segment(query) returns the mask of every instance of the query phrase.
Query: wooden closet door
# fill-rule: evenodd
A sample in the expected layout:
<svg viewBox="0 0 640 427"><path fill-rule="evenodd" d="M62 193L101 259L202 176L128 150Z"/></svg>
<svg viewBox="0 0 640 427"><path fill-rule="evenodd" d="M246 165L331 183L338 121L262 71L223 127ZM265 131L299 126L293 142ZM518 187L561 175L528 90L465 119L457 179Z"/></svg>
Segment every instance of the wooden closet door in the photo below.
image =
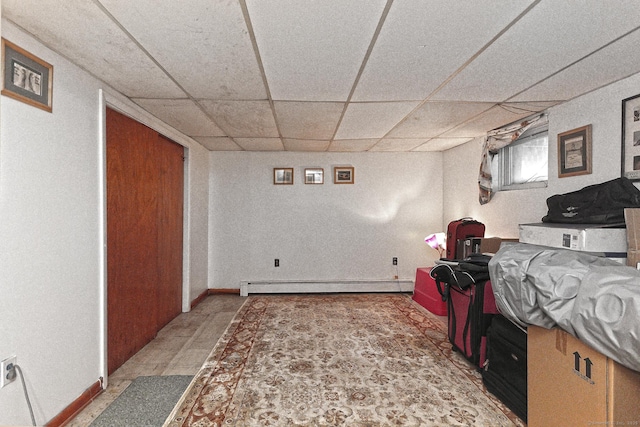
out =
<svg viewBox="0 0 640 427"><path fill-rule="evenodd" d="M162 232L158 234L158 273L160 277L157 289L158 295L157 330L159 330L182 312L183 255L183 211L184 189L184 147L159 134L158 139L158 158L160 194L158 198L158 223Z"/></svg>
<svg viewBox="0 0 640 427"><path fill-rule="evenodd" d="M107 109L107 310L108 374L112 373L127 360L154 338L158 330L181 311L182 271L183 147L161 137L157 132L115 111Z"/></svg>

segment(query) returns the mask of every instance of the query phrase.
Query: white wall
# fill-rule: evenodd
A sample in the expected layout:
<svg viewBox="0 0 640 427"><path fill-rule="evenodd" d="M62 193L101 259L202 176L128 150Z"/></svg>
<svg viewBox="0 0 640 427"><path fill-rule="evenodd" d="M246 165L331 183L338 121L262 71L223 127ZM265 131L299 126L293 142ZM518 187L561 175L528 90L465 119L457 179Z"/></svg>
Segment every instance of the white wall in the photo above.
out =
<svg viewBox="0 0 640 427"><path fill-rule="evenodd" d="M442 230L442 153L281 153L215 152L211 154L210 239L210 288L238 288L241 280L317 280L392 279L397 273L400 279L414 279L416 267L429 265L439 254L424 243L425 235ZM355 166L355 184L332 184L332 166ZM294 185L273 185L273 167L291 167L295 169ZM304 185L302 173L307 167L323 167L326 182L322 185ZM398 271L392 264L392 257L399 257ZM274 258L280 259L280 267L274 268Z"/></svg>
<svg viewBox="0 0 640 427"><path fill-rule="evenodd" d="M187 202L185 250L185 294L196 296L207 289L208 256L207 251L209 155L207 150L144 112L100 82L42 45L7 21L2 20L2 36L54 65L53 112L49 113L4 96L1 101L0 158L0 360L15 354L25 377L37 424L42 425L57 415L103 375L104 334L102 302L104 279L104 199L102 118L104 106L99 90L106 90L106 102L188 147ZM27 425L31 423L20 379L0 389L0 425ZM182 307L190 306L188 298Z"/></svg>
<svg viewBox="0 0 640 427"><path fill-rule="evenodd" d="M464 145L447 151L444 155L445 172L444 189L444 223L467 215L486 223L486 236L518 237L518 224L539 222L547 212L546 200L549 196L577 190L585 186L599 183L619 177L621 168L621 103L623 99L640 93L640 74L638 74L549 110L549 180L547 188L502 192L498 192L488 204L481 206L478 201L478 189L477 182L481 151L481 140L477 139ZM592 124L593 155L592 174L558 179L557 154L557 134L589 124Z"/></svg>
<svg viewBox="0 0 640 427"><path fill-rule="evenodd" d="M2 120L0 154L0 282L0 359L14 354L25 375L37 422L42 425L76 398L100 376L101 348L100 306L102 217L100 210L101 187L100 164L98 82L22 33L5 21L2 26L2 36L54 65L53 114L5 97L2 101ZM19 379L0 390L0 425L29 425L30 419Z"/></svg>
<svg viewBox="0 0 640 427"><path fill-rule="evenodd" d="M188 174L185 174L185 180L188 209L186 217L188 222L185 226L184 234L188 241L188 247L184 254L188 256L185 272L185 281L187 281L189 294L183 296L183 311L187 312L190 308L190 302L208 289L209 247L208 235L209 223L209 151L194 142L189 147L188 164Z"/></svg>

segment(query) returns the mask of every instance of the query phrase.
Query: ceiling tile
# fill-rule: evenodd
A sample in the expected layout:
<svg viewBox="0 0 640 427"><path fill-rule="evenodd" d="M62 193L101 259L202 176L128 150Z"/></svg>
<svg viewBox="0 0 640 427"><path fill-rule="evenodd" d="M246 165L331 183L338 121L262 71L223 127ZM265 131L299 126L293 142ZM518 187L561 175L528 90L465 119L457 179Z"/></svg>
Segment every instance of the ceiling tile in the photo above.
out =
<svg viewBox="0 0 640 427"><path fill-rule="evenodd" d="M195 137L194 139L206 148L211 151L242 151L242 148L235 143L231 138L225 137Z"/></svg>
<svg viewBox="0 0 640 427"><path fill-rule="evenodd" d="M128 97L169 98L185 97L184 92L112 21L103 12L95 3L84 0L66 0L62 8L59 0L41 0L36 3L23 0L2 0L2 17L13 21L42 40L43 43L107 83Z"/></svg>
<svg viewBox="0 0 640 427"><path fill-rule="evenodd" d="M632 0L617 1L614 8L609 2L598 0L586 0L578 7L575 2L552 1L543 1L538 4L431 99L444 100L492 101L499 102L506 100L532 85L638 26L640 16L637 2Z"/></svg>
<svg viewBox="0 0 640 427"><path fill-rule="evenodd" d="M529 103L504 103L497 105L466 122L440 135L441 137L450 138L471 138L486 134L487 130L492 130L542 111L555 104L552 102L533 102Z"/></svg>
<svg viewBox="0 0 640 427"><path fill-rule="evenodd" d="M133 99L133 101L158 118L181 132L189 136L225 136L224 131L219 128L194 102L188 99Z"/></svg>
<svg viewBox="0 0 640 427"><path fill-rule="evenodd" d="M313 102L275 102L274 104L279 125L280 130L283 138L304 139L311 139L330 140L333 136L344 107L344 103Z"/></svg>
<svg viewBox="0 0 640 427"><path fill-rule="evenodd" d="M385 22L353 97L353 101L408 100L423 100L525 9L533 0L486 0L473 2L444 0L406 0L395 1Z"/></svg>
<svg viewBox="0 0 640 427"><path fill-rule="evenodd" d="M273 100L324 101L345 101L351 90L385 5L386 0L368 0L364 8L361 0L321 1L276 0L246 0L247 6Z"/></svg>
<svg viewBox="0 0 640 427"><path fill-rule="evenodd" d="M635 0L617 0L614 6L600 0L565 2L545 0L478 0L470 3L445 0L345 0L337 1L253 0L165 2L150 0L65 0L62 8L60 0L2 0L3 34L15 34L14 23L51 48L186 135L199 138L210 150L368 151L403 151L443 150L538 111L640 72L640 11Z"/></svg>
<svg viewBox="0 0 640 427"><path fill-rule="evenodd" d="M346 140L334 140L330 145L327 151L338 152L356 152L367 151L378 142L379 138L373 139Z"/></svg>
<svg viewBox="0 0 640 427"><path fill-rule="evenodd" d="M559 100L569 100L582 94L636 73L640 71L640 29L580 61L559 73L554 75L511 99L509 101L530 101L554 99Z"/></svg>
<svg viewBox="0 0 640 427"><path fill-rule="evenodd" d="M414 112L402 123L389 133L388 137L397 138L429 138L437 136L449 130L459 124L489 109L494 104L485 103L431 102L426 102L424 105Z"/></svg>
<svg viewBox="0 0 640 427"><path fill-rule="evenodd" d="M321 152L326 151L330 141L326 140L310 140L288 139L284 139L284 145L287 151L293 151Z"/></svg>
<svg viewBox="0 0 640 427"><path fill-rule="evenodd" d="M369 151L378 151L395 152L399 152L410 151L416 147L419 146L426 141L423 139L416 139L412 138L400 139L385 138L380 140L377 144L372 147Z"/></svg>
<svg viewBox="0 0 640 427"><path fill-rule="evenodd" d="M431 151L431 152L444 151L449 149L463 144L473 140L473 138L434 138L429 140L423 144L411 150L412 151L420 152Z"/></svg>
<svg viewBox="0 0 640 427"><path fill-rule="evenodd" d="M246 151L284 151L284 146L282 140L279 138L234 138L235 142Z"/></svg>
<svg viewBox="0 0 640 427"><path fill-rule="evenodd" d="M138 0L134 1L110 0L99 0L107 9L178 82L193 98L228 99L266 99L266 92L241 8L238 1L189 0L188 5L179 1Z"/></svg>
<svg viewBox="0 0 640 427"><path fill-rule="evenodd" d="M374 103L350 103L339 127L336 138L341 139L355 139L380 138L387 134L392 128L418 105L417 101L412 102L396 102Z"/></svg>
<svg viewBox="0 0 640 427"><path fill-rule="evenodd" d="M201 100L200 103L222 129L231 137L245 137L278 138L278 132L270 105L268 101L215 101Z"/></svg>

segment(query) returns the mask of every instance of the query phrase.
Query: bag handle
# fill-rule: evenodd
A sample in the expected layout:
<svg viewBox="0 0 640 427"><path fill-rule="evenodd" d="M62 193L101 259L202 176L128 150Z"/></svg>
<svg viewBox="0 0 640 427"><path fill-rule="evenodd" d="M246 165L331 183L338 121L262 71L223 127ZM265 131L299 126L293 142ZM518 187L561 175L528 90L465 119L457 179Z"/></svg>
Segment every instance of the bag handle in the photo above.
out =
<svg viewBox="0 0 640 427"><path fill-rule="evenodd" d="M446 264L438 264L430 270L429 274L432 279L436 282L437 289L443 301L447 301L449 299L450 287L450 283L454 277L454 273L450 265Z"/></svg>

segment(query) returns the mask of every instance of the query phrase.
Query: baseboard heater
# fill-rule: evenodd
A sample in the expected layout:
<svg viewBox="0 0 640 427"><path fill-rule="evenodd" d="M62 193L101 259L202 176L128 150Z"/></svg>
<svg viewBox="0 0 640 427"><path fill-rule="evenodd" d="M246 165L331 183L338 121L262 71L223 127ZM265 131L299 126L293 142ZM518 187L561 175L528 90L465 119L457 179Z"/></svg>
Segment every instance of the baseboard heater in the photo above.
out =
<svg viewBox="0 0 640 427"><path fill-rule="evenodd" d="M240 296L246 296L257 293L332 293L355 292L412 292L414 288L414 282L411 280L404 280L400 279L392 280L385 280L375 279L373 280L346 280L324 281L305 280L297 281L270 281L266 280L256 281L242 281L240 284Z"/></svg>

